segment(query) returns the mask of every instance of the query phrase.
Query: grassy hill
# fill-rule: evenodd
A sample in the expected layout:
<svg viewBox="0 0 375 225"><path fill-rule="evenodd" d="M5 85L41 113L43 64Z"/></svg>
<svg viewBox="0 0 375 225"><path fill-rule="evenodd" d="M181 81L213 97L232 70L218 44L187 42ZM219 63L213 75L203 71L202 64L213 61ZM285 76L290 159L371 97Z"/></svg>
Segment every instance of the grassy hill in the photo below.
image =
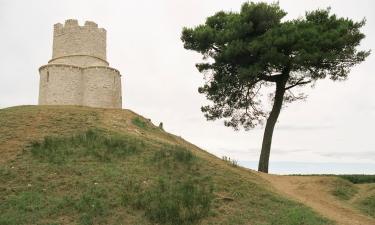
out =
<svg viewBox="0 0 375 225"><path fill-rule="evenodd" d="M238 167L229 162L221 160L178 137L168 133L155 126L148 120L128 110L106 109L66 106L20 106L0 110L0 225L45 224L172 224L245 224L304 225L334 224L332 220L327 219L301 203L291 200L271 186L269 182L256 172ZM371 215L373 207L365 207Z"/></svg>

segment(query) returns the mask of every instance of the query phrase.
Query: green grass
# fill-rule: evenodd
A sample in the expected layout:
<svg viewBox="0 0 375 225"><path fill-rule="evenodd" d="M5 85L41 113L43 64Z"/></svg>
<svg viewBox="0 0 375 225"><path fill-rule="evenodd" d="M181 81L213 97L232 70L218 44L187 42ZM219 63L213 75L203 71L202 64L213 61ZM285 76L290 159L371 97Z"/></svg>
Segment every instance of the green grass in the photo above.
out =
<svg viewBox="0 0 375 225"><path fill-rule="evenodd" d="M164 144L157 150L153 152L148 163L157 166L159 170L164 171L165 176L159 176L149 186L143 182L133 177L127 178L125 185L125 190L122 196L122 205L131 207L136 210L142 210L146 213L144 215L152 222L160 224L182 224L195 224L203 218L208 217L213 200L213 184L210 177L194 176L194 169L193 164L199 167L197 157L190 151L183 147L177 146L173 146ZM179 174L184 171L184 174Z"/></svg>
<svg viewBox="0 0 375 225"><path fill-rule="evenodd" d="M46 203L45 197L39 192L33 191L24 191L15 195L11 195L4 201L0 205L1 212L0 219L0 225L12 225L23 224L23 221L27 220L31 221L35 221L39 217L41 213L40 211Z"/></svg>
<svg viewBox="0 0 375 225"><path fill-rule="evenodd" d="M195 155L190 151L186 148L175 145L174 146L168 145L163 145L159 150L155 151L153 155L152 160L155 164L161 164L168 168L172 166L172 165L176 165L176 162L188 165L190 165L197 159Z"/></svg>
<svg viewBox="0 0 375 225"><path fill-rule="evenodd" d="M10 168L2 167L0 167L0 183L5 182L9 180L14 179L16 175Z"/></svg>
<svg viewBox="0 0 375 225"><path fill-rule="evenodd" d="M144 129L146 129L148 127L146 122L142 119L139 117L135 117L132 119L132 123L139 128Z"/></svg>
<svg viewBox="0 0 375 225"><path fill-rule="evenodd" d="M48 217L52 215L57 216L61 211L69 214L78 215L74 220L79 224L85 225L94 224L108 224L111 210L123 210L127 207L144 211L144 219L161 224L195 224L204 217L208 216L213 198L213 186L209 178L193 177L192 163L198 163L197 157L190 151L183 147L175 145L162 144L157 146L147 145L140 139L103 131L90 129L84 133L65 137L48 136L41 141L31 143L30 151L34 166L44 165L50 170L61 170L68 173L74 182L69 185L79 186L79 190L70 190L61 197L45 198L37 184L34 191L21 191L18 195L7 199L6 203L0 210L3 214L0 224L24 224L35 223L39 218ZM143 188L144 181L134 178L129 178L123 174L133 174L145 168L133 164L131 168L127 168L127 173L121 173L119 167L129 157L138 155L137 161L142 158L139 153L152 147L152 151L145 153L143 162L148 169L159 171L168 171L168 177L157 173L147 178L149 186ZM15 178L9 169L0 168L1 179L7 181ZM35 180L40 181L45 177L44 170L37 170L41 173ZM83 174L88 175L81 180L74 179L74 175L83 176ZM105 188L106 181L114 182L109 189ZM13 213L20 214L17 220L12 221ZM41 190L58 188L58 186L51 186ZM186 176L181 176L182 169ZM30 190L35 188L30 184ZM82 168L81 162L85 162ZM112 196L116 192L118 196ZM87 183L86 179L92 182ZM50 209L59 209L54 211Z"/></svg>
<svg viewBox="0 0 375 225"><path fill-rule="evenodd" d="M84 133L68 137L59 137L49 136L45 137L43 141L39 142L32 142L31 147L31 153L36 157L43 161L47 161L51 163L60 164L66 163L69 160L74 160L84 156L97 159L101 161L110 161L114 159L123 158L127 156L141 151L144 146L144 142L142 140L118 135L105 135L102 131L90 129Z"/></svg>
<svg viewBox="0 0 375 225"><path fill-rule="evenodd" d="M327 221L321 218L316 217L316 215L311 211L307 212L301 207L296 207L294 208L285 210L283 216L281 217L273 217L272 220L271 224L274 225L279 225L284 224L293 225L314 224L325 224L328 222Z"/></svg>
<svg viewBox="0 0 375 225"><path fill-rule="evenodd" d="M81 195L79 199L73 201L74 208L80 216L79 219L80 224L87 225L94 224L94 220L97 223L102 223L106 222L105 217L109 214L110 202L106 199L108 199L108 192L111 190L105 190L104 188L100 188L94 187ZM72 202L72 201L68 201L69 206Z"/></svg>
<svg viewBox="0 0 375 225"><path fill-rule="evenodd" d="M254 173L231 165L199 149L180 138L154 128L148 123L142 135L134 131L133 117L140 117L131 112L114 110L90 109L79 107L28 107L7 108L5 113L0 109L0 123L11 118L19 118L13 122L6 122L7 126L12 123L12 130L0 126L1 133L7 141L11 140L25 143L15 158L0 164L0 225L57 224L71 225L80 224L125 224L160 225L179 224L226 225L251 224L264 225L277 224L292 225L302 221L306 225L333 224L302 204L297 203L269 190L264 182ZM42 115L43 121L31 125L30 132L24 132L30 121L27 111L34 113L32 117L36 120ZM79 125L82 121L87 121L83 131Z"/></svg>
<svg viewBox="0 0 375 225"><path fill-rule="evenodd" d="M174 183L167 178L161 177L156 184L146 190L141 190L140 185L130 181L122 198L122 203L127 206L128 205L137 210L141 209L145 211L145 217L149 218L151 221L160 224L196 224L201 219L208 216L213 200L213 190L212 183L207 184L207 181L205 182L199 179L194 179L192 178Z"/></svg>
<svg viewBox="0 0 375 225"><path fill-rule="evenodd" d="M368 215L374 218L375 218L375 195L372 195L368 197L364 199L362 199L359 203L359 209Z"/></svg>
<svg viewBox="0 0 375 225"><path fill-rule="evenodd" d="M334 181L332 185L333 185L333 187L332 194L338 198L342 200L348 200L352 198L358 191L358 188L355 186L350 182L346 180L339 178Z"/></svg>

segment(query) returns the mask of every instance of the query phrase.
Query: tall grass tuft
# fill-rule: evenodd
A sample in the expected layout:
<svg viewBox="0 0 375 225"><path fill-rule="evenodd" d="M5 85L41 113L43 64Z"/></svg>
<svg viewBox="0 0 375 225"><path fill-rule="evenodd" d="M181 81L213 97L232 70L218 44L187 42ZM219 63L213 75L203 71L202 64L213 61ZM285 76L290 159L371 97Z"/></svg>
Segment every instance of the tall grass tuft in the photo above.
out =
<svg viewBox="0 0 375 225"><path fill-rule="evenodd" d="M375 195L372 195L360 201L359 204L360 209L367 214L372 217L375 218Z"/></svg>
<svg viewBox="0 0 375 225"><path fill-rule="evenodd" d="M179 224L184 225L197 224L197 222L208 215L210 211L213 198L213 187L211 183L203 182L200 180L190 178L184 181L176 182L172 182L160 177L156 184L142 191L141 185L133 182L128 183L129 186L125 188L126 192L123 196L122 201L124 205L129 205L137 210L141 209L145 211L145 216L155 223L172 225Z"/></svg>
<svg viewBox="0 0 375 225"><path fill-rule="evenodd" d="M333 186L332 194L338 198L342 200L348 200L352 198L358 191L358 188L348 181L340 178L339 178L334 181Z"/></svg>
<svg viewBox="0 0 375 225"><path fill-rule="evenodd" d="M134 117L132 120L133 125L137 126L138 128L145 129L148 127L146 122L142 119L139 117Z"/></svg>
<svg viewBox="0 0 375 225"><path fill-rule="evenodd" d="M191 164L195 159L196 161L196 156L189 150L183 147L175 145L163 145L160 150L156 151L153 156L152 161L161 163L165 162L166 164L171 163L176 163L176 162L184 164Z"/></svg>
<svg viewBox="0 0 375 225"><path fill-rule="evenodd" d="M117 135L107 135L103 132L98 130L89 130L84 133L68 137L57 137L49 136L45 137L43 141L39 142L33 142L31 145L31 152L33 156L41 160L56 164L62 164L67 162L76 160L81 157L89 157L95 160L106 161L110 161L116 158L122 158L131 155L140 151L146 146L143 141L138 139Z"/></svg>

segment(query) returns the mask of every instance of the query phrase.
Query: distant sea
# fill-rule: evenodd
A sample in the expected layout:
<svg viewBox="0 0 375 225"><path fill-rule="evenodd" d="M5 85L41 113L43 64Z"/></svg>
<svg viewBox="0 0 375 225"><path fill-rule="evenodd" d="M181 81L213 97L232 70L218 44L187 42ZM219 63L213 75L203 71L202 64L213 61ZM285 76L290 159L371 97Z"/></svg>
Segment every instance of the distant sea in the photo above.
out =
<svg viewBox="0 0 375 225"><path fill-rule="evenodd" d="M375 163L336 163L338 162L330 163L325 162L323 163L299 162L270 162L269 169L269 173L276 174L375 174ZM238 164L244 167L252 169L257 171L258 162L252 161L238 161Z"/></svg>

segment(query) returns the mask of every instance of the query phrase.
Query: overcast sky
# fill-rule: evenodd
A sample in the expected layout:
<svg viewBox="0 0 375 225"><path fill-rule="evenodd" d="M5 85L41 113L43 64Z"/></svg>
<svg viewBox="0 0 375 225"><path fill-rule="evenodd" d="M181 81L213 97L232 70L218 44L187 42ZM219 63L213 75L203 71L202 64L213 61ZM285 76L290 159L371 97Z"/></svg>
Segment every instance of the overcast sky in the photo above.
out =
<svg viewBox="0 0 375 225"><path fill-rule="evenodd" d="M38 68L48 62L52 54L52 40L53 24L72 18L77 19L82 26L85 20L94 21L107 30L107 54L110 65L122 73L123 108L130 109L150 119L157 125L162 120L167 131L176 134L218 156L229 156L240 161L257 161L259 156L263 131L263 126L247 132L243 131L237 132L224 126L222 121L206 121L200 110L201 105L207 103L203 95L198 94L197 89L203 82L203 78L194 65L202 60L200 55L194 52L185 50L180 39L181 31L184 26L191 27L204 23L205 18L220 10L231 11L238 11L244 0L184 0L80 1L76 0L66 1L36 1L0 0L0 52L2 56L0 62L0 108L18 105L37 105L39 76ZM351 163L363 163L363 170L375 169L375 144L374 140L375 112L375 57L373 53L365 62L353 68L348 80L344 82L319 81L314 89L305 88L308 97L306 101L289 104L281 113L274 135L271 156L271 173L272 163L289 161L314 163L321 162ZM369 0L346 1L342 0L306 0L302 1L280 0L280 6L288 13L286 20L304 16L305 11L331 6L331 11L343 17L348 17L358 21L365 17L368 21L363 30L366 36L361 45L360 49L375 49L375 1ZM356 171L361 172L360 165Z"/></svg>

